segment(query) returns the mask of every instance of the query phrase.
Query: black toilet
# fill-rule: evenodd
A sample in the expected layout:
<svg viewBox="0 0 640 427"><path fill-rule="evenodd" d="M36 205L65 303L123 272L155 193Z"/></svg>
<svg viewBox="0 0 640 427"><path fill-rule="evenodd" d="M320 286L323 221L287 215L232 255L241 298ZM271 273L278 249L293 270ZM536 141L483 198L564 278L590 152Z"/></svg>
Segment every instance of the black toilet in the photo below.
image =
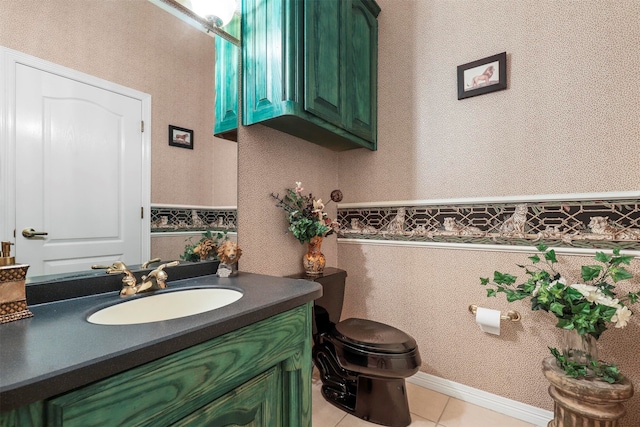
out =
<svg viewBox="0 0 640 427"><path fill-rule="evenodd" d="M322 276L311 278L323 286L323 296L314 302L313 360L320 373L323 397L335 406L364 420L387 426L398 427L408 426L411 422L406 393L405 378L415 374L419 369L421 360L416 342L412 337L400 330L385 324L365 319L350 318L340 322L344 296L346 271L327 267Z"/></svg>

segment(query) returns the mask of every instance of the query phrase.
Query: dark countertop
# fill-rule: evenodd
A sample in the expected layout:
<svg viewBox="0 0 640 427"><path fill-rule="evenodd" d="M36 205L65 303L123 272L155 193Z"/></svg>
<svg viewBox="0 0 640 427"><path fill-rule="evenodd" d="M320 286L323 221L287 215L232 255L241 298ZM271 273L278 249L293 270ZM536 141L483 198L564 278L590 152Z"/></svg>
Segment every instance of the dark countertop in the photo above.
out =
<svg viewBox="0 0 640 427"><path fill-rule="evenodd" d="M225 287L243 291L243 298L229 305L209 312L177 319L136 325L98 325L87 323L86 317L98 309L144 295L121 299L116 291L28 306L34 317L0 325L0 411L6 411L63 393L149 362L299 306L322 296L321 284L310 281L260 275L240 272L237 277L223 278L210 275L172 281L170 274L167 289L155 293L195 287Z"/></svg>

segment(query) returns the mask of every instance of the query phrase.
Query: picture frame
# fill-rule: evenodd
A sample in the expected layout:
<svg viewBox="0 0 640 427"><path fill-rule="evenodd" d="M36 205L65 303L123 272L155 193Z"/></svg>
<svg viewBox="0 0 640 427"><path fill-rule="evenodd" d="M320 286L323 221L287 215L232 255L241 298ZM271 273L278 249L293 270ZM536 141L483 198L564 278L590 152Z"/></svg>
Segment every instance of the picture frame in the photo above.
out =
<svg viewBox="0 0 640 427"><path fill-rule="evenodd" d="M188 129L171 125L169 125L168 130L168 141L170 146L173 146L190 149L193 149L194 139L194 134L193 130Z"/></svg>
<svg viewBox="0 0 640 427"><path fill-rule="evenodd" d="M457 66L458 94L458 100L488 93L506 89L507 85L506 51L498 54Z"/></svg>

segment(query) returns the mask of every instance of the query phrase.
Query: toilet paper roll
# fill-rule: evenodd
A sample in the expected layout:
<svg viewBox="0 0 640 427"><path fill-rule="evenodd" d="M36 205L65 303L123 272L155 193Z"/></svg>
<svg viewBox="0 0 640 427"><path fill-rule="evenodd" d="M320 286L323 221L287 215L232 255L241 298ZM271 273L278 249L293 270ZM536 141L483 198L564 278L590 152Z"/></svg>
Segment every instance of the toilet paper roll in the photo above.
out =
<svg viewBox="0 0 640 427"><path fill-rule="evenodd" d="M480 307L478 307L476 311L476 322L480 327L480 329L484 332L496 335L500 335L500 320L501 312L498 310L489 309Z"/></svg>

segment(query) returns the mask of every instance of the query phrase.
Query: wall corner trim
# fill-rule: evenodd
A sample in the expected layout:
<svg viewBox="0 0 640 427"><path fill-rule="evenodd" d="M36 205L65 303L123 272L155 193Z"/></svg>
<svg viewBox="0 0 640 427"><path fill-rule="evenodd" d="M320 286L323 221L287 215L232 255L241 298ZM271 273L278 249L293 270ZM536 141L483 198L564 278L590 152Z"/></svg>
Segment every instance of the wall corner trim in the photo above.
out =
<svg viewBox="0 0 640 427"><path fill-rule="evenodd" d="M422 372L419 372L408 378L407 381L418 386L444 394L466 402L474 404L535 425L539 427L547 426L548 422L553 419L553 412L487 392L462 384Z"/></svg>

